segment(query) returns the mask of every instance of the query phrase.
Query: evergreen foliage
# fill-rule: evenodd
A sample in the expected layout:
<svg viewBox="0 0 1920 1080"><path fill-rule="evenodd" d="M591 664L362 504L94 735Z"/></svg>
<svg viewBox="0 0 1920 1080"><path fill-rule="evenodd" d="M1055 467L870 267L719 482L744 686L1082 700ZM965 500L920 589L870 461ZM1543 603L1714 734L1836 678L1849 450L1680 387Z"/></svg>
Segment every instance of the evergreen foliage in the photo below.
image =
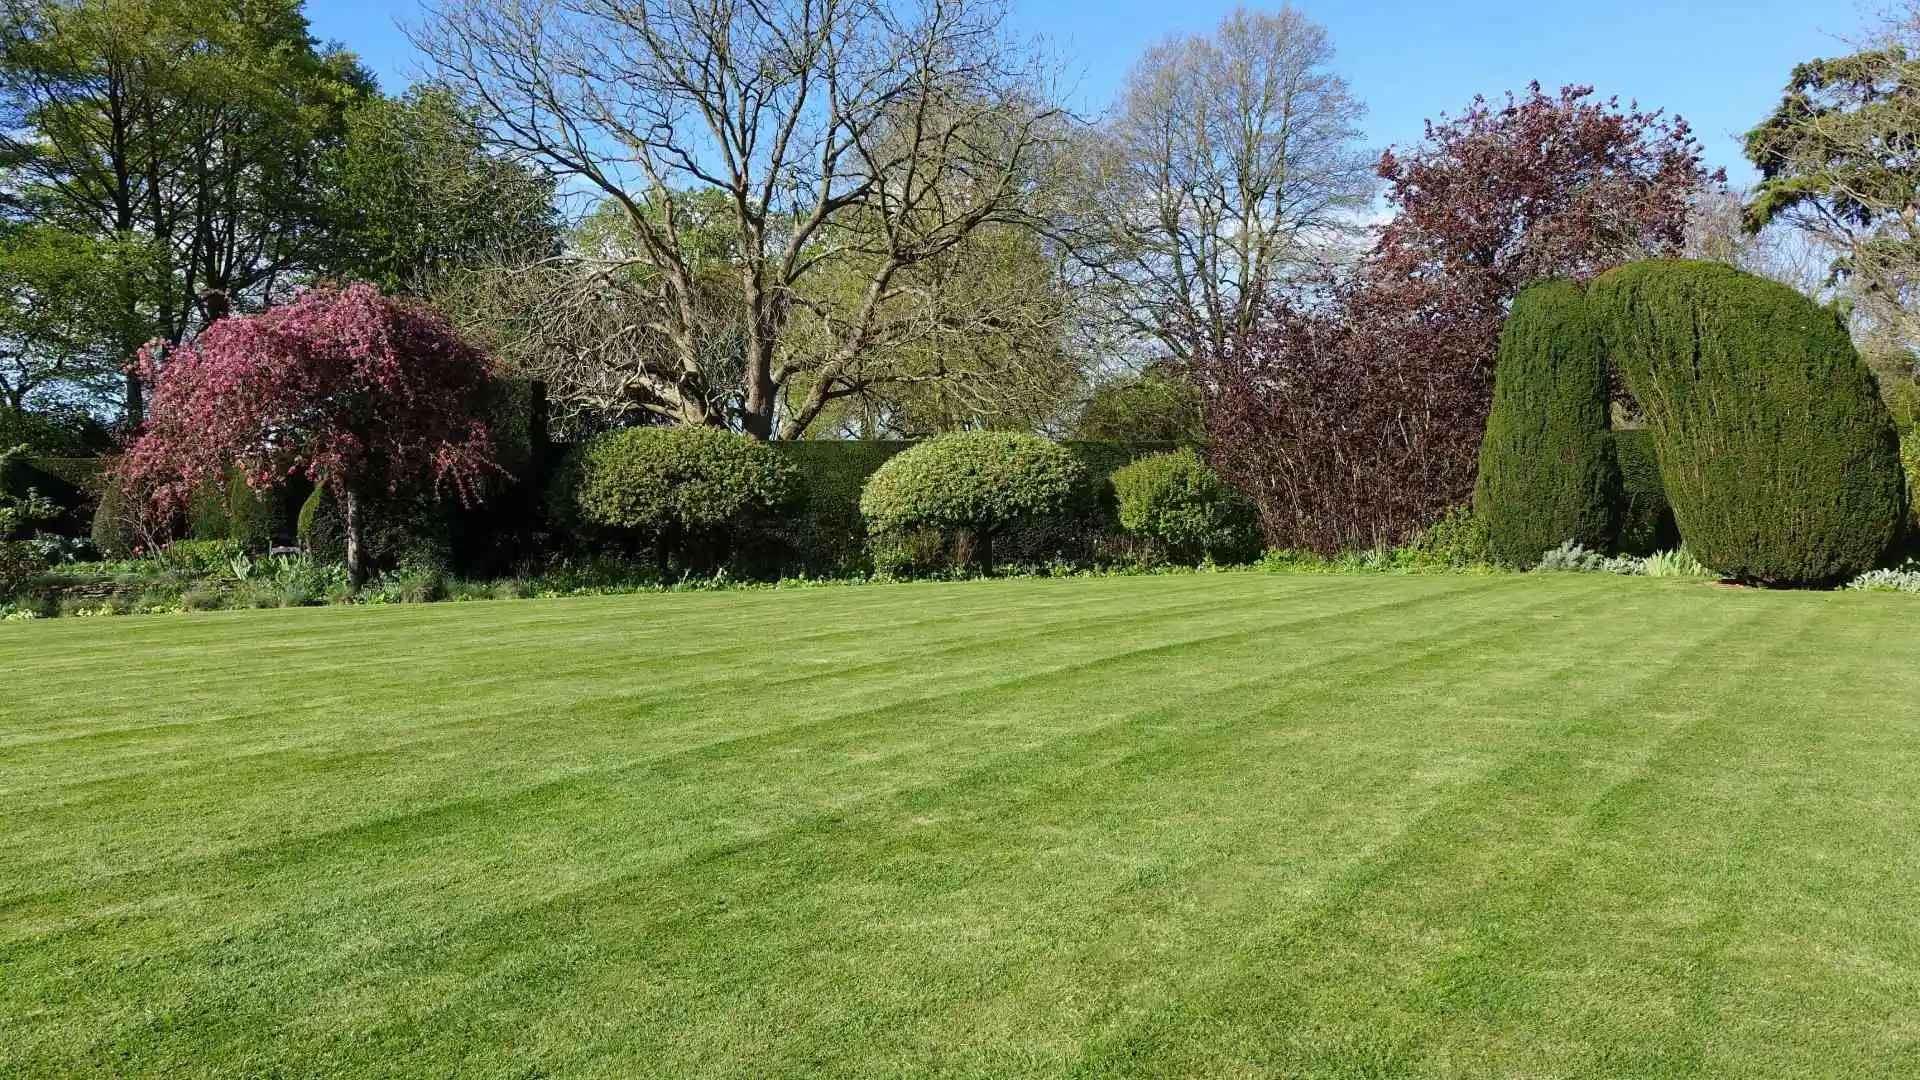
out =
<svg viewBox="0 0 1920 1080"><path fill-rule="evenodd" d="M1119 521L1123 529L1151 545L1159 556L1177 563L1196 564L1206 560L1222 563L1248 562L1259 555L1262 542L1249 504L1189 447L1177 451L1143 458L1114 472L1111 481L1115 492Z"/></svg>
<svg viewBox="0 0 1920 1080"><path fill-rule="evenodd" d="M1589 291L1590 307L1604 329L1611 355L1620 364L1654 431L1662 477L1685 544L1701 561L1733 579L1776 585L1808 585L1847 580L1876 564L1898 538L1906 513L1896 429L1867 368L1835 313L1787 287L1721 264L1678 260L1649 260L1622 266L1599 277Z"/></svg>
<svg viewBox="0 0 1920 1080"><path fill-rule="evenodd" d="M1618 553L1645 557L1680 546L1680 537L1661 477L1658 458L1651 431L1645 428L1617 429L1611 433L1613 455L1620 477L1620 498L1617 508L1613 550Z"/></svg>
<svg viewBox="0 0 1920 1080"><path fill-rule="evenodd" d="M1604 347L1579 285L1557 280L1528 288L1515 299L1501 335L1492 408L1479 460L1474 507L1487 523L1492 552L1500 562L1521 568L1536 565L1544 553L1568 541L1593 549L1604 549L1612 538L1620 483L1608 436L1609 390Z"/></svg>
<svg viewBox="0 0 1920 1080"><path fill-rule="evenodd" d="M581 447L563 467L555 488L555 518L630 536L653 547L662 557L692 554L697 548L718 553L730 545L734 531L751 519L790 506L797 488L793 467L766 444L746 436L707 427L630 429L598 437Z"/></svg>
<svg viewBox="0 0 1920 1080"><path fill-rule="evenodd" d="M937 532L945 542L967 549L962 561L992 566L994 536L1042 521L1064 519L1088 512L1101 501L1093 476L1074 451L1033 435L985 431L950 434L922 443L889 459L870 477L861 497L861 510L871 535Z"/></svg>

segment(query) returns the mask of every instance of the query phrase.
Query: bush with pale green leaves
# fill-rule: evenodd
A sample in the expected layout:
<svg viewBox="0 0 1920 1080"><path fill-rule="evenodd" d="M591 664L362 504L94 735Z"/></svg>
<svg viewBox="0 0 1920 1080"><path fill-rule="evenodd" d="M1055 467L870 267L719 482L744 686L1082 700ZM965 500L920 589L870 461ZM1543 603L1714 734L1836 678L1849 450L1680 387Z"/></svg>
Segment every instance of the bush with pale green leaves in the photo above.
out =
<svg viewBox="0 0 1920 1080"><path fill-rule="evenodd" d="M1250 505L1190 448L1176 451L1142 458L1114 472L1111 477L1121 528L1150 546L1156 554L1171 562L1191 565L1207 561L1224 564L1249 562L1260 555L1261 541Z"/></svg>
<svg viewBox="0 0 1920 1080"><path fill-rule="evenodd" d="M624 534L665 552L684 554L698 550L716 551L727 547L735 530L757 516L770 515L789 505L797 492L793 467L769 446L748 437L711 428L648 428L628 429L593 439L573 454L556 480L553 507L556 519L613 534Z"/></svg>
<svg viewBox="0 0 1920 1080"><path fill-rule="evenodd" d="M868 480L859 503L870 535L882 546L891 538L928 531L937 533L963 564L992 567L994 539L1012 531L1048 521L1062 521L1092 513L1100 503L1093 476L1073 451L1033 435L998 432L966 432L946 435L921 443L887 460Z"/></svg>

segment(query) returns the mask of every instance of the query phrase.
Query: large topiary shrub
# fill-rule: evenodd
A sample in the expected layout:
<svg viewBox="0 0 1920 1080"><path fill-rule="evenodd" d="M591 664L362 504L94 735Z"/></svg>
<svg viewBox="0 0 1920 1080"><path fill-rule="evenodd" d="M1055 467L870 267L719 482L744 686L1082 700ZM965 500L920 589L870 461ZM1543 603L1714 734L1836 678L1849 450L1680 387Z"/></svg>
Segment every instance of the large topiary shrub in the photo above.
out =
<svg viewBox="0 0 1920 1080"><path fill-rule="evenodd" d="M1905 513L1905 495L1894 424L1838 316L1790 288L1721 264L1662 259L1629 264L1598 277L1589 291L1589 303L1654 432L1662 478L1685 544L1702 562L1735 579L1778 585L1820 584L1848 579L1877 563L1900 534Z"/></svg>
<svg viewBox="0 0 1920 1080"><path fill-rule="evenodd" d="M279 497L279 491L258 492L247 480L244 474L237 469L203 484L188 501L186 513L186 538L197 540L233 540L246 550L263 550L271 539L276 525L275 505Z"/></svg>
<svg viewBox="0 0 1920 1080"><path fill-rule="evenodd" d="M562 469L555 486L555 519L635 540L652 548L663 562L673 559L704 568L720 565L730 553L735 531L755 517L770 514L789 505L795 494L795 470L769 446L745 436L709 428L637 428L597 437L576 451Z"/></svg>
<svg viewBox="0 0 1920 1080"><path fill-rule="evenodd" d="M1476 513L1486 522L1491 552L1500 563L1531 568L1544 554L1567 541L1600 550L1612 540L1619 481L1608 436L1609 387L1604 344L1590 316L1582 289L1572 282L1558 281L1529 287L1514 300L1499 343L1493 401L1479 459L1474 501Z"/></svg>
<svg viewBox="0 0 1920 1080"><path fill-rule="evenodd" d="M1206 559L1221 563L1248 562L1259 555L1261 546L1256 520L1246 500L1189 448L1141 459L1114 472L1111 477L1121 528L1150 545L1155 553L1174 562L1194 565Z"/></svg>
<svg viewBox="0 0 1920 1080"><path fill-rule="evenodd" d="M1036 436L996 432L967 432L946 435L920 444L889 459L868 479L859 504L870 534L883 544L894 538L915 534L937 534L959 562L990 568L995 563L995 538L1048 521L1059 521L1090 513L1100 502L1094 476L1073 451Z"/></svg>

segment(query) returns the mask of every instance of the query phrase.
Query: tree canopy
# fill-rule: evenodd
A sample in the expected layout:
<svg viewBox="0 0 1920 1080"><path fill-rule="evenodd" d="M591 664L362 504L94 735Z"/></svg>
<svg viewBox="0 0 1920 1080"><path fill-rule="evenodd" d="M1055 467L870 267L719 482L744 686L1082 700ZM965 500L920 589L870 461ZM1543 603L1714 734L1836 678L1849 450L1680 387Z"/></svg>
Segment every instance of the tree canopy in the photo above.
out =
<svg viewBox="0 0 1920 1080"><path fill-rule="evenodd" d="M480 499L484 478L496 467L488 428L478 417L490 375L486 359L451 330L441 318L416 304L384 297L373 286L360 282L342 289L316 288L256 315L234 315L217 321L188 345L170 349L158 343L142 351L140 373L155 384L151 417L126 457L126 480L163 509L174 510L236 466L259 489L296 474L332 489L346 510L348 568L357 581L364 572L359 505L429 487L436 493L448 488L464 502Z"/></svg>

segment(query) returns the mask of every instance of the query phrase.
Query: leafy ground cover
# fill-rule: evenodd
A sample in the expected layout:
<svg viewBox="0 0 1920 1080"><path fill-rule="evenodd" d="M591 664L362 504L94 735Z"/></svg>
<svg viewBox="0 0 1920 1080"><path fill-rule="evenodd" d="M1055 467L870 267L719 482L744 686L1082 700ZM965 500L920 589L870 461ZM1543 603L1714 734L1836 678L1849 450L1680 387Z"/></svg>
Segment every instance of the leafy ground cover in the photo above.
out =
<svg viewBox="0 0 1920 1080"><path fill-rule="evenodd" d="M1846 1077L1920 1074L1920 675L1912 661L1913 600L1853 593L1761 593L1617 575L1321 576L1242 573L1090 580L1009 580L450 605L300 609L0 625L0 1065L0 1076L757 1076Z"/></svg>

